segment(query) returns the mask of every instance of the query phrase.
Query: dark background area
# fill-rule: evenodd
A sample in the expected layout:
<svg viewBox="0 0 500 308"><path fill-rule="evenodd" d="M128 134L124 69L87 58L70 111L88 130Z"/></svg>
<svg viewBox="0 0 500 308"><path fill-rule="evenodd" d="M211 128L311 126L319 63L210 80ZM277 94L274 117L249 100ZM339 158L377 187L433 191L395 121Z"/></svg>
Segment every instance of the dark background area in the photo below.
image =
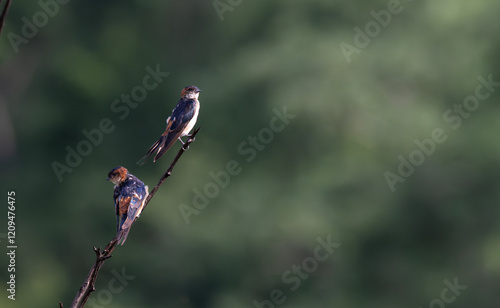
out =
<svg viewBox="0 0 500 308"><path fill-rule="evenodd" d="M160 161L139 166L135 164L162 132L184 86L193 84L202 89L198 136L134 226L125 245L118 247L104 266L87 307L256 307L254 300L263 307L441 307L499 307L500 237L499 85L484 86L482 80L500 81L498 19L499 1L234 1L71 1L64 4L54 1L13 2L0 40L0 159L3 196L0 242L7 252L7 190L16 190L16 302L6 297L8 255L1 253L1 307L57 307L60 300L68 307L96 258L91 246L105 246L115 234L113 185L105 181L109 169L123 165L152 188L170 164L181 144L177 143ZM148 67L168 73L154 89L141 91ZM232 160L238 163L240 173L226 177L222 174ZM105 133L96 133L102 120L109 119L114 129ZM127 106L121 95L144 95ZM330 253L318 243L329 239L336 246ZM69 151L80 151L81 160L66 161ZM292 116L286 122L274 118L284 110ZM69 169L56 175L55 162ZM180 212L182 208L198 212L187 217ZM217 185L214 173L226 182ZM83 131L94 135L93 145ZM259 145L249 144L253 135Z"/></svg>

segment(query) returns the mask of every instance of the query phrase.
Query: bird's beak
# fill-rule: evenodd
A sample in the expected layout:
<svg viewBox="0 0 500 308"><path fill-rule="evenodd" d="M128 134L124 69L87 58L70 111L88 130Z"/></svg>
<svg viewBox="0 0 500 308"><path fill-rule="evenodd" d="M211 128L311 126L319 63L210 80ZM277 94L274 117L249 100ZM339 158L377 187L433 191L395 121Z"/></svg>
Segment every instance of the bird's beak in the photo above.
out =
<svg viewBox="0 0 500 308"><path fill-rule="evenodd" d="M112 179L111 178L109 177L104 180L108 181Z"/></svg>
<svg viewBox="0 0 500 308"><path fill-rule="evenodd" d="M195 92L198 93L202 92L203 91L199 89Z"/></svg>

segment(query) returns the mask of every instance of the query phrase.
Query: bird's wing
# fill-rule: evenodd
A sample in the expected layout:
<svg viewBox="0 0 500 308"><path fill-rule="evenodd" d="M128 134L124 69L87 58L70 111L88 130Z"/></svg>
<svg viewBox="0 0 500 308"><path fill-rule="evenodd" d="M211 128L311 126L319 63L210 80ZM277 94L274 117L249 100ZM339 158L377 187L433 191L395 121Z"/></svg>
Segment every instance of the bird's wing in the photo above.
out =
<svg viewBox="0 0 500 308"><path fill-rule="evenodd" d="M141 186L136 187L133 192L131 192L129 205L127 214L127 218L123 224L121 229L128 229L136 218L140 215L144 206L145 201L148 195L148 188L149 187L137 184Z"/></svg>
<svg viewBox="0 0 500 308"><path fill-rule="evenodd" d="M181 100L173 111L172 115L167 121L167 128L160 139L162 143L154 149L159 148L154 160L155 161L159 159L177 140L181 136L191 120L192 120L195 113L196 107L196 101L189 99L181 99Z"/></svg>
<svg viewBox="0 0 500 308"><path fill-rule="evenodd" d="M170 129L174 135L182 133L185 128L192 119L195 113L196 107L196 101L192 99L181 99L181 100L173 111L172 113L171 120L172 123Z"/></svg>

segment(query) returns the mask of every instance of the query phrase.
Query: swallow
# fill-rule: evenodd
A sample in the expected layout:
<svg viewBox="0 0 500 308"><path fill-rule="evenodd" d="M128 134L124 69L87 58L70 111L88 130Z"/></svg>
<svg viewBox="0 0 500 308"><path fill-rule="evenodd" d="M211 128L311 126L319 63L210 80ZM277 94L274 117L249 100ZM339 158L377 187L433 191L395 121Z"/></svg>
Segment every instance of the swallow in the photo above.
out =
<svg viewBox="0 0 500 308"><path fill-rule="evenodd" d="M113 169L108 173L108 180L115 184L114 189L114 200L117 223L117 230L118 244L123 245L126 240L132 224L136 218L140 215L145 204L145 201L148 195L148 187L136 177L128 172L126 168L120 166Z"/></svg>
<svg viewBox="0 0 500 308"><path fill-rule="evenodd" d="M166 121L166 129L159 139L151 146L144 157L137 162L140 165L144 164L146 160L156 152L153 162L155 162L178 140L183 144L181 137L189 135L195 124L199 113L200 105L198 98L201 91L197 86L186 86L181 92L181 97L175 108L173 109L172 114Z"/></svg>

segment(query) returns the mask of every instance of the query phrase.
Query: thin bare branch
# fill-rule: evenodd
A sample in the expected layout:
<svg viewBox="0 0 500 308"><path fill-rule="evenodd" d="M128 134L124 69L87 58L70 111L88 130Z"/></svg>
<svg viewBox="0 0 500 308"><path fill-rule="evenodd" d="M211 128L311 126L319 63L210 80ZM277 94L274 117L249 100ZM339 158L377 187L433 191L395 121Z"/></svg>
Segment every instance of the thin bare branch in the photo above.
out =
<svg viewBox="0 0 500 308"><path fill-rule="evenodd" d="M115 248L118 242L119 234L117 234L107 245L104 249L93 247L96 256L96 260L85 280L75 297L70 307L71 308L79 308L84 307L90 295L95 289L95 283L100 270L106 260L112 257L111 254ZM160 179L158 183L149 194L144 204L143 212L146 207L155 194L166 179L166 178L170 176L174 167L184 152L189 148L189 144L195 140L195 136L200 128L197 128L180 149L170 166ZM60 301L60 307L62 308L63 305Z"/></svg>
<svg viewBox="0 0 500 308"><path fill-rule="evenodd" d="M181 148L177 154L169 168L164 174L157 184L149 194L145 202L144 209L145 209L149 202L162 184L166 179L166 178L170 176L173 169L175 165L184 152L189 148L189 144L195 140L196 135L200 129L200 127L199 127L190 135L188 139Z"/></svg>
<svg viewBox="0 0 500 308"><path fill-rule="evenodd" d="M0 35L2 31L4 26L6 16L9 9L10 8L11 0L7 0L7 1L4 7L3 8L2 14L0 16Z"/></svg>

